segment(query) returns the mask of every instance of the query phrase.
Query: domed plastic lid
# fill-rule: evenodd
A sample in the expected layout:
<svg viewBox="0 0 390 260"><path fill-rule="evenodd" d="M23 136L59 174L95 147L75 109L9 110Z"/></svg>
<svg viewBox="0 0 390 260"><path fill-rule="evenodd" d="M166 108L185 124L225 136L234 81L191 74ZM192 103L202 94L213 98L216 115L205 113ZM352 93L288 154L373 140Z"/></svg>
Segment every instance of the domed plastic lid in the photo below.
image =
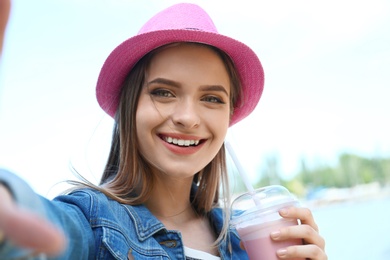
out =
<svg viewBox="0 0 390 260"><path fill-rule="evenodd" d="M233 223L239 221L238 218L258 217L277 212L281 208L290 206L298 204L298 202L295 198L285 187L278 185L271 185L273 186L268 186L258 189L253 193L248 192L241 195L236 198L233 202L231 208L231 219Z"/></svg>

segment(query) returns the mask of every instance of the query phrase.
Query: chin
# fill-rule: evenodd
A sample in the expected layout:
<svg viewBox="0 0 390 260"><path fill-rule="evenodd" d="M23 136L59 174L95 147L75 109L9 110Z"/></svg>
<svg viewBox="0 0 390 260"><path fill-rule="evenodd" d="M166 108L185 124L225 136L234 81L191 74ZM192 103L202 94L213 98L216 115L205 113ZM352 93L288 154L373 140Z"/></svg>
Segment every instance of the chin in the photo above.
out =
<svg viewBox="0 0 390 260"><path fill-rule="evenodd" d="M162 175L160 176L165 176L180 179L186 179L190 178L192 179L195 175L197 173L201 170L199 167L194 168L190 168L181 166L177 166L175 167L165 168L161 168L157 171Z"/></svg>

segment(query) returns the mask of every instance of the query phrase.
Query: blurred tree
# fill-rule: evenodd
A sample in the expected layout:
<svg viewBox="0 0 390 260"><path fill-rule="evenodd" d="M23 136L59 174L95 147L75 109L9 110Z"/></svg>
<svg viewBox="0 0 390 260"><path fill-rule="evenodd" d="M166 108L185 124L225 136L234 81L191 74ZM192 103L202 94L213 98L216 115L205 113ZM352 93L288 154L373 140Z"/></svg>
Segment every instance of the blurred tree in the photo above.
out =
<svg viewBox="0 0 390 260"><path fill-rule="evenodd" d="M354 154L348 153L339 154L337 164L332 166L327 164L317 162L317 166L309 167L306 158L301 158L299 170L292 179L286 180L281 177L280 162L279 158L276 154L268 155L264 160L263 166L259 170L260 179L254 185L255 188L271 185L275 185L279 184L284 186L298 196L304 196L311 191L329 187L342 188L351 187L362 184L377 182L383 185L390 185L390 158L379 158L381 157L368 158ZM238 173L234 168L235 174L231 175L234 185L234 191L244 192L246 188L241 179Z"/></svg>
<svg viewBox="0 0 390 260"><path fill-rule="evenodd" d="M275 154L273 154L266 157L263 170L261 170L261 176L262 176L259 181L255 184L255 187L261 187L271 185L280 185L281 183L280 166L280 162L279 157Z"/></svg>

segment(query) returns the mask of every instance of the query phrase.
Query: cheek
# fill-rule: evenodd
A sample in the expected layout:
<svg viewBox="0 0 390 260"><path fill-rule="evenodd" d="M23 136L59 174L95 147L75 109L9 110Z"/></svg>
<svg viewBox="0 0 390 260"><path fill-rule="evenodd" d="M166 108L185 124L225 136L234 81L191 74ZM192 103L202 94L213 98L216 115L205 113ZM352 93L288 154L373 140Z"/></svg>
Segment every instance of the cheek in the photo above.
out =
<svg viewBox="0 0 390 260"><path fill-rule="evenodd" d="M144 111L140 110L136 115L136 136L140 154L146 159L148 160L149 159L145 156L150 152L149 150L151 146L152 148L151 141L152 143L150 132L151 134L151 131L150 122L146 119L151 118L147 115L145 115Z"/></svg>
<svg viewBox="0 0 390 260"><path fill-rule="evenodd" d="M226 133L229 126L231 116L230 114L230 110L226 109L226 110L214 112L210 111L203 113L203 115L205 119L213 128L214 129L219 133L225 134Z"/></svg>
<svg viewBox="0 0 390 260"><path fill-rule="evenodd" d="M136 130L138 139L144 140L145 136L151 131L153 120L153 116L150 112L151 109L144 106L143 107L139 107L136 114Z"/></svg>
<svg viewBox="0 0 390 260"><path fill-rule="evenodd" d="M153 102L149 96L144 94L143 96L142 94L139 100L136 113L136 117L137 129L140 127L144 127L150 124L157 115L158 113Z"/></svg>
<svg viewBox="0 0 390 260"><path fill-rule="evenodd" d="M144 146L142 145L145 140L147 131L149 124L148 119L150 119L150 114L149 116L148 110L149 108L145 105L145 101L141 98L139 101L136 113L136 130L138 142L141 148Z"/></svg>
<svg viewBox="0 0 390 260"><path fill-rule="evenodd" d="M151 147L153 147L154 129L161 124L162 120L162 116L156 108L153 102L148 95L140 97L136 113L136 131L138 142L140 148L140 152L144 154Z"/></svg>

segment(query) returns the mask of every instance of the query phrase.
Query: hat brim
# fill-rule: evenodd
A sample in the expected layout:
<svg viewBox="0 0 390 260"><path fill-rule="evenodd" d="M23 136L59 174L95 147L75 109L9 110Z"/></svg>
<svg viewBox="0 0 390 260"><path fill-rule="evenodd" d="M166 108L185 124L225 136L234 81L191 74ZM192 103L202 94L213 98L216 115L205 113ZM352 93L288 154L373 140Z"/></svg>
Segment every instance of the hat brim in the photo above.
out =
<svg viewBox="0 0 390 260"><path fill-rule="evenodd" d="M162 30L149 32L137 35L128 39L115 48L108 57L103 65L97 82L96 93L98 102L102 109L111 116L114 117L117 110L122 86L125 79L135 64L144 56L151 51L166 44L177 42L192 42L201 43L213 46L225 52L232 60L239 76L242 88L241 96L234 106L234 111L230 122L230 126L241 120L250 114L256 106L262 94L264 83L264 72L259 59L252 49L246 45L234 39L220 34L196 30L183 29L183 30L173 29L175 30Z"/></svg>

